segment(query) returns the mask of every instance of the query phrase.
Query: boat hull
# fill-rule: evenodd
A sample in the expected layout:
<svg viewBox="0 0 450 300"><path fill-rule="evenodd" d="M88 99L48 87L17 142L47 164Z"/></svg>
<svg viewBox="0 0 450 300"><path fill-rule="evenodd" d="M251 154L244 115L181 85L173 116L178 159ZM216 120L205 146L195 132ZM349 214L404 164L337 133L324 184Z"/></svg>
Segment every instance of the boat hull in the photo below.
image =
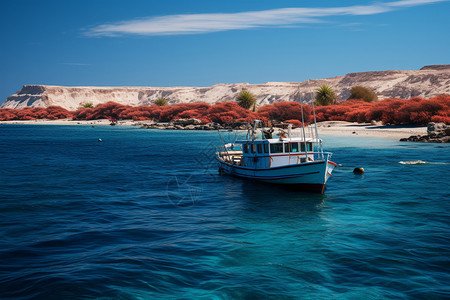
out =
<svg viewBox="0 0 450 300"><path fill-rule="evenodd" d="M219 166L219 170L226 174L273 184L283 185L290 189L323 192L327 181L331 175L336 164L328 160L304 163L285 166L261 169L256 169L233 165L218 158Z"/></svg>

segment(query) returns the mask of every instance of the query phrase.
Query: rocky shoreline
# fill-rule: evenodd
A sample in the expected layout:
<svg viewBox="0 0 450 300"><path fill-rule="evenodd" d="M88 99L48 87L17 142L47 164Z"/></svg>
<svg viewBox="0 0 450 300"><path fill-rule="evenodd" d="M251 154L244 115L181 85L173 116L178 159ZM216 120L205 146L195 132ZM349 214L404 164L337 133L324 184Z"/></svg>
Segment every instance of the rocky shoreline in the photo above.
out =
<svg viewBox="0 0 450 300"><path fill-rule="evenodd" d="M430 143L450 143L450 126L443 123L433 123L433 122L428 124L427 129L427 135L414 135L407 138L403 138L399 141L415 142Z"/></svg>
<svg viewBox="0 0 450 300"><path fill-rule="evenodd" d="M242 122L230 123L222 125L217 123L202 124L201 120L195 119L181 119L170 122L158 122L147 124L142 124L140 128L149 129L172 130L246 130L251 128L250 124L246 122Z"/></svg>
<svg viewBox="0 0 450 300"><path fill-rule="evenodd" d="M200 120L196 119L180 119L170 122L160 122L139 124L140 128L148 129L171 130L248 130L252 125L246 122L222 124L214 123L202 124ZM413 135L407 138L401 138L400 141L431 143L450 143L450 126L446 125L443 123L429 123L427 127L427 134L423 135ZM273 124L280 130L286 127L285 124ZM357 134L354 130L351 134ZM333 126L330 123L327 127ZM324 125L319 125L318 127L326 126ZM325 130L322 127L321 130Z"/></svg>

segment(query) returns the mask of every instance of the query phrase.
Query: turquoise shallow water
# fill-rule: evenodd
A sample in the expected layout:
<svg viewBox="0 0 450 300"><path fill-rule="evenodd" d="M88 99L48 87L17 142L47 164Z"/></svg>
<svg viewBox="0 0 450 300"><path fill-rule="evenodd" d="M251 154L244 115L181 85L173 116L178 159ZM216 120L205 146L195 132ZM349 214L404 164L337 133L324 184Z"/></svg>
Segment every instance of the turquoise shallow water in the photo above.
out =
<svg viewBox="0 0 450 300"><path fill-rule="evenodd" d="M326 149L334 152L333 160L339 164L329 182L325 195L300 193L220 175L213 160L213 147L219 143L216 132L159 131L128 127L52 126L0 125L0 299L150 299L161 298L184 299L372 299L449 298L450 237L448 172L450 165L449 145L404 143L389 140L351 137L346 138L326 137ZM353 167L365 167L366 175L358 176L352 173ZM403 164L421 159L426 164Z"/></svg>

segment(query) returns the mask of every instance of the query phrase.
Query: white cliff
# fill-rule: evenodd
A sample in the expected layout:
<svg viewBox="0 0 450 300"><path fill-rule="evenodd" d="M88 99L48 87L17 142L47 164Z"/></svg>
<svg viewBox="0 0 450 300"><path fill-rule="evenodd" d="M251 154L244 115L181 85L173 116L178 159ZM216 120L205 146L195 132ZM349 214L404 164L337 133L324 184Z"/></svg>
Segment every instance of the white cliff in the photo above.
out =
<svg viewBox="0 0 450 300"><path fill-rule="evenodd" d="M192 102L204 102L212 104L218 102L235 100L236 95L243 89L247 89L256 95L258 104L262 105L279 101L299 101L298 90L300 91L300 98L302 102L310 102L312 98L312 93L319 87L324 84L331 86L337 93L342 100L347 99L353 86L360 85L373 89L380 99L392 97L399 98L421 97L429 98L442 94L450 94L450 65L426 66L420 70L404 71L383 71L352 73L331 78L311 80L303 82L270 82L263 84L249 84L245 83L233 84L218 84L208 87L72 87L37 85L24 85L21 91L8 97L1 107L10 108L60 106L69 110L76 110L82 103L91 102L95 105L111 101L131 106L150 105L159 97L165 97L170 104Z"/></svg>

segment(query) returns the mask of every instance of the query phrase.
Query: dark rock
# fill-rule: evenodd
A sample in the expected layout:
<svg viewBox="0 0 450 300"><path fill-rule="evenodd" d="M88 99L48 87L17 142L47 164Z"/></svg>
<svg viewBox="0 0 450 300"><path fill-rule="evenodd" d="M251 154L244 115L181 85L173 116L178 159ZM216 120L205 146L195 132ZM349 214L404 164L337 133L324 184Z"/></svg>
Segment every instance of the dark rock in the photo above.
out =
<svg viewBox="0 0 450 300"><path fill-rule="evenodd" d="M176 125L180 125L184 126L191 125L197 125L201 124L201 120L193 118L189 118L191 119L179 119L174 121L173 123Z"/></svg>
<svg viewBox="0 0 450 300"><path fill-rule="evenodd" d="M194 125L188 125L183 128L186 130L194 130L198 128Z"/></svg>
<svg viewBox="0 0 450 300"><path fill-rule="evenodd" d="M422 136L411 136L408 138L403 138L399 140L401 141L420 142L426 143L430 142L435 143L449 143L450 141L450 126L447 125L443 123L436 123L432 122L427 125L427 133L429 134Z"/></svg>

